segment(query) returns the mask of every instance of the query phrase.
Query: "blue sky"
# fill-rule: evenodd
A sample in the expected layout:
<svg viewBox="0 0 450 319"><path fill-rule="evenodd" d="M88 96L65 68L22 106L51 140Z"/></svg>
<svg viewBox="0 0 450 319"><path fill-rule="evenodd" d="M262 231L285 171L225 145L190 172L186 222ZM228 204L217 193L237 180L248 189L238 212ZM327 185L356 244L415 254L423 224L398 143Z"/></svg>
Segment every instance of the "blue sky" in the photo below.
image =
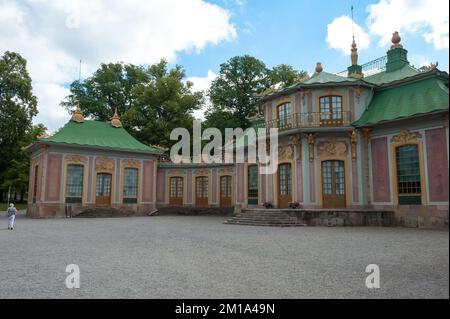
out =
<svg viewBox="0 0 450 319"><path fill-rule="evenodd" d="M215 74L219 72L220 64L226 61L233 56L247 54L254 56L262 60L270 67L283 63L289 64L300 70L313 71L316 63L321 61L328 72L338 72L346 69L350 64L350 58L335 49L329 47L326 41L328 24L338 17L346 15L350 16L350 7L354 6L354 21L367 30L366 23L369 14L366 10L368 5L378 3L379 1L360 0L356 1L344 0L326 0L322 1L312 0L284 0L280 1L266 0L245 0L241 6L236 1L224 0L217 0L212 2L232 11L231 22L236 25L238 33L237 39L231 42L225 42L215 46L210 46L198 54L181 52L176 62L183 65L187 71L188 76L204 76L210 68ZM448 71L448 48L437 50L432 43L426 43L420 32L411 34L407 33L401 34L404 47L409 51L409 61L417 66L426 61L434 62L439 61L439 68ZM374 35L369 49L360 50L359 55L360 64L373 60L386 54L389 45L379 46L377 42L380 38ZM351 37L342 40L347 47L350 54ZM433 0L427 1L432 5Z"/></svg>
<svg viewBox="0 0 450 319"><path fill-rule="evenodd" d="M269 68L282 63L293 65L298 70L313 71L317 62L321 61L326 72L338 72L346 69L350 63L350 47L352 35L352 24L350 18L350 7L354 4L355 30L360 65L384 55L390 46L392 32L399 31L405 48L409 51L409 61L417 67L438 61L440 70L448 71L449 29L449 0L210 0L0 0L0 54L7 50L18 52L27 59L29 72L33 82L33 90L39 101L38 106L39 113L33 122L45 124L51 132L65 124L71 116L59 104L69 93L68 84L78 78L79 60L83 59L82 78L89 77L102 63L119 62L147 65L165 58L172 64L179 63L185 68L187 79L193 81L195 90L206 90L219 71L220 64L237 55L249 54L263 60ZM195 115L201 117L201 111Z"/></svg>

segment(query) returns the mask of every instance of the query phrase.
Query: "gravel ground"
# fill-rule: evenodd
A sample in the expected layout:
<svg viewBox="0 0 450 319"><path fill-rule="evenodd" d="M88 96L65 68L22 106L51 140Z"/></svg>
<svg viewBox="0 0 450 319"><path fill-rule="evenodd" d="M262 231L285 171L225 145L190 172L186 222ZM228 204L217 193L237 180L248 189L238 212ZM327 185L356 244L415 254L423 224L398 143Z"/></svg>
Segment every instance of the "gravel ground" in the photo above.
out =
<svg viewBox="0 0 450 319"><path fill-rule="evenodd" d="M8 231L5 216L0 217L0 298L382 298L449 298L449 230L424 230L400 228L328 228L324 227L276 228L224 225L222 217L163 216L113 219L31 220L19 215L15 231ZM365 269L368 264L376 264L380 267L381 288L369 290L365 286ZM65 287L67 264L78 264L81 272L81 288L70 290Z"/></svg>

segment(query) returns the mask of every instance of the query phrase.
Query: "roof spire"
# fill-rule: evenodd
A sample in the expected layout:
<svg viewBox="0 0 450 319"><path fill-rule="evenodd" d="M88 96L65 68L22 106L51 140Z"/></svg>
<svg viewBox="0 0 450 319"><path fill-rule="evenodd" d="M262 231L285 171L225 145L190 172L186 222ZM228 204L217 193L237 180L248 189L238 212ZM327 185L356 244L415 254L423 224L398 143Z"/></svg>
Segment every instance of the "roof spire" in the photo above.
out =
<svg viewBox="0 0 450 319"><path fill-rule="evenodd" d="M351 59L352 65L358 65L358 53L357 46L355 41L354 22L354 8L352 4L351 9L352 28L352 40Z"/></svg>
<svg viewBox="0 0 450 319"><path fill-rule="evenodd" d="M354 39L353 38L351 53L351 59L352 65L358 65L358 51L356 43Z"/></svg>
<svg viewBox="0 0 450 319"><path fill-rule="evenodd" d="M354 25L354 13L353 15L354 8L352 4L351 9L351 13L352 27L352 31L353 43L355 40Z"/></svg>
<svg viewBox="0 0 450 319"><path fill-rule="evenodd" d="M115 112L112 118L111 119L111 125L116 128L121 128L122 126L121 120L120 117L117 112L117 106L115 109Z"/></svg>

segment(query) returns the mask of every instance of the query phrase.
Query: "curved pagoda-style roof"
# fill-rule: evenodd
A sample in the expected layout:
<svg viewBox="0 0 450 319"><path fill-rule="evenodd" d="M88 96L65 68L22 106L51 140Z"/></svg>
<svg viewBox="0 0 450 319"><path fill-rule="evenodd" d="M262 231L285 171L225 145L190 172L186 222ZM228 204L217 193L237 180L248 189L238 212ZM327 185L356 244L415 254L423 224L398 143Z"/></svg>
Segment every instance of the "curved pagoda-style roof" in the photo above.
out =
<svg viewBox="0 0 450 319"><path fill-rule="evenodd" d="M390 121L437 112L448 111L449 105L449 89L441 79L435 77L419 81L412 82L404 85L391 87L377 91L367 109L360 118L352 125L359 126L368 126Z"/></svg>
<svg viewBox="0 0 450 319"><path fill-rule="evenodd" d="M121 127L113 127L110 122L106 122L90 120L86 120L82 123L78 123L71 120L68 123L52 136L44 138L40 138L37 143L52 145L75 146L114 150L144 153L149 153L158 155L164 153L161 149L152 146L148 146L138 141L123 128Z"/></svg>

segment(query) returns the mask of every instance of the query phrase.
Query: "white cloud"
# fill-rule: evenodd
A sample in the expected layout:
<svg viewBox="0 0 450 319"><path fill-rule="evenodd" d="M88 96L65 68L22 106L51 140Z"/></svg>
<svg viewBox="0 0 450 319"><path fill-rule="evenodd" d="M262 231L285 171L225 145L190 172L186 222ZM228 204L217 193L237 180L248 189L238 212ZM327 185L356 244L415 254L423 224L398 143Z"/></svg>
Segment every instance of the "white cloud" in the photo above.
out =
<svg viewBox="0 0 450 319"><path fill-rule="evenodd" d="M26 0L19 2L12 0L0 0L0 54L7 50L18 52L28 60L28 69L33 80L34 91L39 99L40 114L35 121L42 121L53 131L63 124L69 117L59 106L60 101L68 92L64 85L78 78L79 59L83 59L83 77L98 69L100 63L116 62L120 61L137 64L149 64L163 58L173 62L180 51L199 52L209 45L214 45L224 41L231 41L236 38L236 27L231 24L229 12L216 5L200 0L94 0L90 1L76 0Z"/></svg>
<svg viewBox="0 0 450 319"><path fill-rule="evenodd" d="M352 21L350 17L346 16L342 16L334 19L327 27L327 36L326 41L331 48L339 50L342 54L346 55L350 55L351 51L352 35ZM355 40L357 44L359 50L363 50L368 48L370 44L370 38L368 34L364 31L362 27L355 23L354 26Z"/></svg>
<svg viewBox="0 0 450 319"><path fill-rule="evenodd" d="M401 35L419 33L423 36L424 40L428 43L432 43L436 49L449 49L449 0L435 0L431 1L423 0L381 0L379 3L368 6L369 16L367 20L367 24L371 33L381 37L379 45L384 46L389 43L394 31L399 31Z"/></svg>
<svg viewBox="0 0 450 319"><path fill-rule="evenodd" d="M210 70L208 70L208 73L206 77L191 77L187 79L189 81L193 83L193 91L202 91L206 94L209 89L212 82L213 81L217 78L216 74ZM205 112L206 110L211 104L208 98L209 97L206 97L205 104L203 108L194 112L194 117L198 119L204 119Z"/></svg>

